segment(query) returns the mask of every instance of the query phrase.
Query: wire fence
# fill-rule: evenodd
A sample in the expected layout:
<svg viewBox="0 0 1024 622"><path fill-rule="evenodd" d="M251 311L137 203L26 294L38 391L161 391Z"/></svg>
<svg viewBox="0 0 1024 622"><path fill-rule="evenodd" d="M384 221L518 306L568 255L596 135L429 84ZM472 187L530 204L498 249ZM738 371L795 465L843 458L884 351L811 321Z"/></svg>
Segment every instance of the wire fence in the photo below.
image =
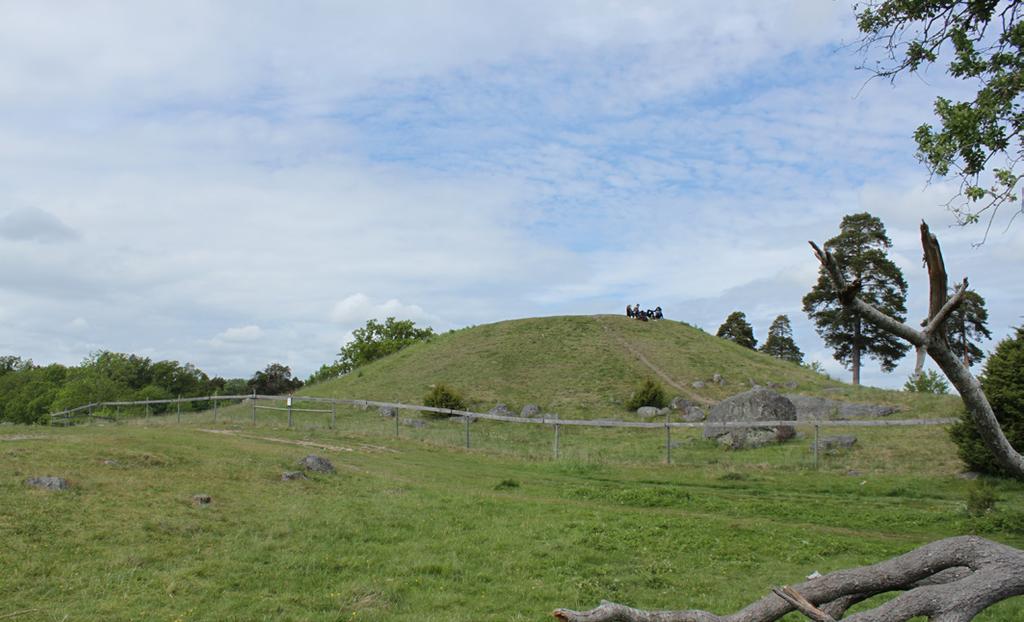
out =
<svg viewBox="0 0 1024 622"><path fill-rule="evenodd" d="M690 422L673 420L674 411L655 421L564 419L549 414L532 418L369 400L250 394L152 400L97 402L49 415L53 426L93 421L109 423L150 418L166 423L241 426L269 425L303 430L324 429L359 435L401 437L441 445L520 455L527 458L566 460L577 462L630 462L730 466L743 465L846 469L852 472L890 470L935 460L940 444L949 442L942 427L954 423L955 419L907 419ZM770 443L755 450L724 451L720 443L704 438L706 428L750 430L784 427L795 432L792 439L782 443ZM382 416L367 414L373 408Z"/></svg>

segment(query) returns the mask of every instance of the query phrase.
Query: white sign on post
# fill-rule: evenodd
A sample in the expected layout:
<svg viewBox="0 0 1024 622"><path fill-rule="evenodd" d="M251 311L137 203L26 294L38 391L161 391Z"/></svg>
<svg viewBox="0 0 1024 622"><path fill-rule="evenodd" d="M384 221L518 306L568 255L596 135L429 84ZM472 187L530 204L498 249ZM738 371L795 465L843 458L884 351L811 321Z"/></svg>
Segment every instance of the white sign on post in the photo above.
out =
<svg viewBox="0 0 1024 622"><path fill-rule="evenodd" d="M287 399L287 406L290 407L292 406L292 397L289 396Z"/></svg>

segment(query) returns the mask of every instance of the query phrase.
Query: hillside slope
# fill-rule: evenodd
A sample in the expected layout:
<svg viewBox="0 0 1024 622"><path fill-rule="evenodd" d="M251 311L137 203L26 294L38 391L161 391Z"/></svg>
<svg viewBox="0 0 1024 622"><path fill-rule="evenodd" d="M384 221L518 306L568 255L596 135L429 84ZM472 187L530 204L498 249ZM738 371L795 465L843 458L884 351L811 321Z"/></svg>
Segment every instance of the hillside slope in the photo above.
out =
<svg viewBox="0 0 1024 622"><path fill-rule="evenodd" d="M710 403L749 389L752 383L780 385L782 391L899 406L909 416L953 416L958 408L956 399L853 387L827 378L800 366L752 351L677 321L637 322L617 315L545 317L506 321L448 332L363 367L342 378L310 386L302 392L308 395L418 403L433 384L446 383L463 394L473 410L487 410L500 401L517 410L529 402L565 418L619 417L626 414L623 403L642 380L654 377L670 395L680 395L699 402ZM725 378L722 385L710 381L716 373ZM696 381L705 383L702 388L693 388Z"/></svg>

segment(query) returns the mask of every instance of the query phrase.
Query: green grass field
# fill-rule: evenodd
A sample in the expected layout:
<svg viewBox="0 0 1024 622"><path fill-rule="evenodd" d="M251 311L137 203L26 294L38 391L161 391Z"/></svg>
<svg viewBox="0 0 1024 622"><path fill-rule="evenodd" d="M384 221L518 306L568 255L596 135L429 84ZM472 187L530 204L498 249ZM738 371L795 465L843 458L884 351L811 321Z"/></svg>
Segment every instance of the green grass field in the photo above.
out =
<svg viewBox="0 0 1024 622"><path fill-rule="evenodd" d="M141 409L122 408L120 421L67 427L0 427L0 621L152 620L541 621L556 607L587 609L608 598L646 609L701 608L727 614L760 597L776 585L798 582L809 574L876 562L942 537L972 533L1024 547L1024 483L995 481L996 508L980 516L968 514L968 496L980 484L962 479L954 447L941 427L822 429L822 434L856 434L854 449L813 459L813 426L800 425L797 440L756 450L725 451L693 430L606 429L561 425L556 459L553 427L484 421L466 424L402 411L399 425L372 409L338 408L333 427L330 413L295 412L292 428L284 411L253 408L245 402L205 412L144 417ZM565 419L636 419L622 405L641 380L660 374L679 386L665 389L699 401L713 402L758 384L795 385L797 393L898 406L901 418L948 418L961 412L958 399L852 387L732 344L677 322L642 323L611 316L512 320L440 335L335 380L307 387L295 399L295 408L325 409L305 396L419 403L431 385L443 381L462 391L476 412L503 401L515 410L530 402ZM339 472L302 481L280 481L309 452L329 457ZM73 483L69 491L47 492L26 488L24 479L41 475L63 476ZM1024 603L1019 597L991 609L980 620L1024 620ZM211 494L212 505L197 507L191 497ZM727 382L692 388L717 373Z"/></svg>
<svg viewBox="0 0 1024 622"><path fill-rule="evenodd" d="M557 462L546 452L494 451L483 428L472 430L483 447L467 450L456 446L462 426L453 426L451 442L412 433L440 431L440 425L393 437L393 422L366 411L341 414L337 431L314 426L311 418L289 431L275 413L261 413L258 427L244 421L244 407L222 411L215 426L207 413L188 415L179 427L173 417L117 424L53 428L0 426L0 615L19 620L544 620L554 607L589 608L605 597L645 608L699 607L727 613L764 594L773 585L796 582L808 574L874 562L940 537L973 532L1017 546L1024 546L1024 485L995 482L1000 500L992 514L972 519L964 509L970 483L956 477L940 428L903 429L889 448L871 442L814 470L768 450L738 462L717 448L694 445L689 451L706 456L665 466L652 448L649 458L618 462L594 439L583 437ZM279 476L309 452L329 457L339 472L286 483ZM66 476L74 486L67 492L32 491L21 483L27 476ZM1024 602L1017 598L989 611L982 620L1024 620ZM199 492L213 496L210 507L195 507L190 499Z"/></svg>

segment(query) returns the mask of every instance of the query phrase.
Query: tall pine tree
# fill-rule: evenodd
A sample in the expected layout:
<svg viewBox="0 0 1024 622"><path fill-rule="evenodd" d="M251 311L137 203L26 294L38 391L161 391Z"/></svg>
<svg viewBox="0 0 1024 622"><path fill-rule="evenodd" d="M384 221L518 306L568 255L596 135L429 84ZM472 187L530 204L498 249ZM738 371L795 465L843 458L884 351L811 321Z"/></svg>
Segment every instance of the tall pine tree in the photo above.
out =
<svg viewBox="0 0 1024 622"><path fill-rule="evenodd" d="M962 359L965 366L969 367L984 358L984 353L977 344L982 338L991 339L991 334L987 327L988 315L984 298L975 292L968 290L960 305L954 310L946 324L947 341L953 353Z"/></svg>
<svg viewBox="0 0 1024 622"><path fill-rule="evenodd" d="M861 299L900 321L905 321L907 284L900 270L885 254L892 245L881 220L867 213L844 216L840 226L840 234L825 242L825 249L831 252L843 268L847 281L856 286ZM859 385L862 357L867 356L877 359L883 371L892 371L910 347L905 342L865 321L856 313L844 309L833 289L832 281L822 268L817 283L803 299L803 309L814 322L818 333L834 353L834 358L853 370L853 385Z"/></svg>
<svg viewBox="0 0 1024 622"><path fill-rule="evenodd" d="M755 349L757 342L753 334L753 328L747 321L744 313L740 311L735 311L729 315L725 321L718 329L716 336L733 341L738 344L751 349Z"/></svg>
<svg viewBox="0 0 1024 622"><path fill-rule="evenodd" d="M791 324L787 315L778 315L770 326L767 338L760 350L774 357L802 364L803 354L793 340Z"/></svg>

